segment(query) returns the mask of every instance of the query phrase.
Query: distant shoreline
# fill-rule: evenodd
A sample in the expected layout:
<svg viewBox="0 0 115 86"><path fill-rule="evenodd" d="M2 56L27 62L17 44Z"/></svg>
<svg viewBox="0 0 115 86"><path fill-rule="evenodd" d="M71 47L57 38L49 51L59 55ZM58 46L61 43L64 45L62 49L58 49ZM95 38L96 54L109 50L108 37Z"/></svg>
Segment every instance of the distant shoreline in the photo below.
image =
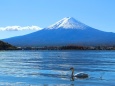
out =
<svg viewBox="0 0 115 86"><path fill-rule="evenodd" d="M87 46L89 47L83 46L62 46L58 47L50 46L51 47L47 46L49 47L46 46L44 47L17 47L16 51L17 50L115 50L115 46Z"/></svg>

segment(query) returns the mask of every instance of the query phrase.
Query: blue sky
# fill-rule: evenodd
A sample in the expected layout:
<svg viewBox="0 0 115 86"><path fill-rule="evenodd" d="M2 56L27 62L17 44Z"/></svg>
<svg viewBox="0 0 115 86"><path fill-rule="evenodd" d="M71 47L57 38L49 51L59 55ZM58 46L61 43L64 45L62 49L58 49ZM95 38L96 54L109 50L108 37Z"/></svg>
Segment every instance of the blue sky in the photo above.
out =
<svg viewBox="0 0 115 86"><path fill-rule="evenodd" d="M85 24L100 30L111 32L115 32L115 0L0 0L0 27L15 26L31 26L33 25L38 26L43 28L48 26L52 24L65 17L73 17L78 20ZM5 38L4 36L0 35L1 36L0 38ZM10 33L12 32L9 32L9 38L11 34ZM3 30L2 33L4 32ZM1 30L0 32L1 34Z"/></svg>

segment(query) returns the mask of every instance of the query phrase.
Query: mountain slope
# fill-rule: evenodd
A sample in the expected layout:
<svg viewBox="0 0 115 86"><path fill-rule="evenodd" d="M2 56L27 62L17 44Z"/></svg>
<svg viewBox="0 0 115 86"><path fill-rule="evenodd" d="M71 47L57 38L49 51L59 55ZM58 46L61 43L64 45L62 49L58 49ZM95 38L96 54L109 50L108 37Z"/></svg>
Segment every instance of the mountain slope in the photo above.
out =
<svg viewBox="0 0 115 86"><path fill-rule="evenodd" d="M69 17L65 18L48 27L41 30L27 35L21 36L5 39L3 41L7 42L16 46L34 46L32 47L37 46L39 47L44 46L55 46L72 45L84 45L88 46L93 45L115 45L115 33L108 32L104 32L90 27L78 21L73 18Z"/></svg>

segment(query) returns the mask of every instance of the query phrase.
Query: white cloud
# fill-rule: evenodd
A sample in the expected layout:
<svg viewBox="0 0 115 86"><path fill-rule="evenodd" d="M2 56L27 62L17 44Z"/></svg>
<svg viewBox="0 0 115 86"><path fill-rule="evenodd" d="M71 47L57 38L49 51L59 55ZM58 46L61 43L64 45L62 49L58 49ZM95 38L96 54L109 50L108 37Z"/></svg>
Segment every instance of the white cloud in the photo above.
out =
<svg viewBox="0 0 115 86"><path fill-rule="evenodd" d="M43 29L37 26L23 26L25 27L17 26L9 26L5 27L0 27L0 31L14 31L27 30L40 30Z"/></svg>

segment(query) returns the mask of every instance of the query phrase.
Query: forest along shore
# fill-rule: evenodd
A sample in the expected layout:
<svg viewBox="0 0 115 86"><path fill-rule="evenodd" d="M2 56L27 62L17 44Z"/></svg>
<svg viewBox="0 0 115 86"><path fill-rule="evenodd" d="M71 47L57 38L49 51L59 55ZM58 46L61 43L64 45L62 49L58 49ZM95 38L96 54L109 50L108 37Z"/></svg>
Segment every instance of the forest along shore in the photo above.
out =
<svg viewBox="0 0 115 86"><path fill-rule="evenodd" d="M115 50L115 46L46 46L44 47L17 47L18 50Z"/></svg>
<svg viewBox="0 0 115 86"><path fill-rule="evenodd" d="M6 43L2 41L0 41L0 50L16 50L18 48L8 43Z"/></svg>

